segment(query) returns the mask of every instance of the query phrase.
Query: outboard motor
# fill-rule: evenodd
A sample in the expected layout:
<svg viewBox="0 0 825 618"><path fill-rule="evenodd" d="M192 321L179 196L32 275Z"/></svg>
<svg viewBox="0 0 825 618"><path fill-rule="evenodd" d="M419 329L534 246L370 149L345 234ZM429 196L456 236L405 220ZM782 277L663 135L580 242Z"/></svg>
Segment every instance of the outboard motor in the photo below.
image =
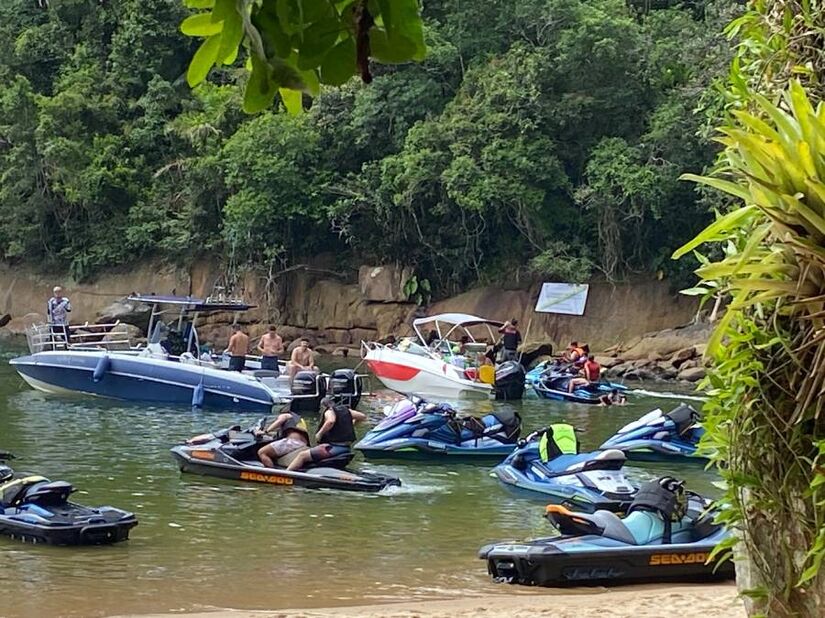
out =
<svg viewBox="0 0 825 618"><path fill-rule="evenodd" d="M310 371L301 371L296 374L291 385L291 393L293 397L290 407L291 411L300 414L317 414L320 409L320 402L326 395L326 379L320 374Z"/></svg>
<svg viewBox="0 0 825 618"><path fill-rule="evenodd" d="M351 408L355 408L360 401L363 390L362 378L355 373L352 369L345 368L343 369L338 369L332 372L329 379L329 391L337 402L346 405Z"/></svg>
<svg viewBox="0 0 825 618"><path fill-rule="evenodd" d="M507 361L496 367L495 380L495 400L517 400L522 399L524 393L526 372L520 363L513 361Z"/></svg>

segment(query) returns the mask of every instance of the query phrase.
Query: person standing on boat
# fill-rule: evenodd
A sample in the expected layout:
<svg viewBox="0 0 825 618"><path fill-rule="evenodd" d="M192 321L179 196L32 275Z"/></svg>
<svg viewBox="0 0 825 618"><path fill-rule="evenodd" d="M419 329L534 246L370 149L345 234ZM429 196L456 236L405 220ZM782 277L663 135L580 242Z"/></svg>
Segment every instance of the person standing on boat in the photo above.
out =
<svg viewBox="0 0 825 618"><path fill-rule="evenodd" d="M261 337L257 346L257 350L261 353L261 370L267 370L278 371L278 364L280 355L284 353L284 347L282 338L277 333L277 329L275 325L271 325L268 332Z"/></svg>
<svg viewBox="0 0 825 618"><path fill-rule="evenodd" d="M68 318L68 313L72 311L72 307L68 298L63 296L63 291L61 286L55 286L53 289L53 296L48 300L47 307L47 314L52 333L57 336L56 340L63 339L66 345L69 343Z"/></svg>
<svg viewBox="0 0 825 618"><path fill-rule="evenodd" d="M230 337L226 351L230 356L229 361L229 370L241 372L245 367L245 361L249 343L249 337L242 330L240 325L236 323L232 325L233 334Z"/></svg>
<svg viewBox="0 0 825 618"><path fill-rule="evenodd" d="M502 334L502 341L503 345L502 360L505 361L515 360L517 357L517 349L523 339L518 329L518 320L514 318L505 322L498 332Z"/></svg>
<svg viewBox="0 0 825 618"><path fill-rule="evenodd" d="M366 420L366 415L358 411L350 409L347 405L337 404L332 397L325 397L321 402L323 412L320 418L319 428L316 434L316 446L300 452L288 466L287 470L299 470L311 462L318 463L331 458L340 456L350 452L350 446L356 439L354 424Z"/></svg>

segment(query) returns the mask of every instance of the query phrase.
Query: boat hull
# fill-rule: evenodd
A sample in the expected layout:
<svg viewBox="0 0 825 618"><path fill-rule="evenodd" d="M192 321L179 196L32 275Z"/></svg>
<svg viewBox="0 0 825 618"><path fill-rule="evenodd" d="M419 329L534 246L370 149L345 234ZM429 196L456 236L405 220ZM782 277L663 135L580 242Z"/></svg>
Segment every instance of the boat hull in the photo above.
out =
<svg viewBox="0 0 825 618"><path fill-rule="evenodd" d="M371 371L387 388L406 394L425 395L449 399L489 399L494 391L491 385L467 379L463 375L463 370L453 365L439 360L387 348L370 349L364 358Z"/></svg>
<svg viewBox="0 0 825 618"><path fill-rule="evenodd" d="M268 412L276 401L272 391L251 376L218 369L148 357L113 353L49 351L13 359L11 363L24 380L35 389L56 394L82 394L127 401L139 401L191 406L196 403L202 406ZM195 391L202 384L202 397L200 402L195 402ZM107 357L105 372L99 369L102 357ZM96 380L96 371L100 373Z"/></svg>

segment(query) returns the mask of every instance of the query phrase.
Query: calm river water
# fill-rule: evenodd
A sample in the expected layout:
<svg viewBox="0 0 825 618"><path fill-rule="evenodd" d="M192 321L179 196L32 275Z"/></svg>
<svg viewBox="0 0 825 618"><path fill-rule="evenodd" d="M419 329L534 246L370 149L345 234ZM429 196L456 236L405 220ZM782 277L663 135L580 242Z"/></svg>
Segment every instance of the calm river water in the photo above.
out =
<svg viewBox="0 0 825 618"><path fill-rule="evenodd" d="M400 477L404 485L385 495L365 495L246 485L180 474L167 450L177 442L197 433L256 418L217 411L196 411L86 399L62 399L31 391L7 364L14 350L0 351L0 446L17 454L16 467L71 481L79 490L74 500L92 505L109 504L137 513L140 523L130 541L116 546L74 549L27 546L0 537L0 616L100 616L227 607L267 609L339 605L530 591L491 583L475 551L486 541L546 534L542 503L511 494L482 467L409 464L368 466ZM461 408L485 413L504 405L515 405L525 420L525 432L552 422L569 421L582 430L583 447L593 448L623 424L658 406L674 407L679 400L636 396L630 406L607 409L528 399L516 405L482 401ZM711 493L713 476L694 464L678 471L696 490ZM379 391L360 405L374 426L393 393ZM636 479L668 473L668 467L630 468Z"/></svg>

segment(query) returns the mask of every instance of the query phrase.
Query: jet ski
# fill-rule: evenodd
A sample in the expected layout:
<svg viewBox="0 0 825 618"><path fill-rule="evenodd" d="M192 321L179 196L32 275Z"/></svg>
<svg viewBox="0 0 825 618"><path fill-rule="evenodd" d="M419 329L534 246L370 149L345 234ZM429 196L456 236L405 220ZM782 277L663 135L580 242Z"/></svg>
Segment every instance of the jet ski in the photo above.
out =
<svg viewBox="0 0 825 618"><path fill-rule="evenodd" d="M713 522L713 514L708 512L709 502L696 494L684 490L683 483L668 476L643 485L630 507L627 516L621 517L610 511L600 510L592 514L574 513L561 505L548 505L546 515L561 536L487 545L480 550L479 557L487 561L488 571L495 580L526 585L557 586L673 581L701 581L731 579L735 576L733 561L718 562L709 556L716 545L727 538L728 532Z"/></svg>
<svg viewBox="0 0 825 618"><path fill-rule="evenodd" d="M626 510L637 490L624 475L622 468L626 460L625 454L618 450L609 450L579 454L578 441L573 427L566 424L554 424L548 428L537 431L518 443L517 448L500 464L492 472L500 481L516 489L538 494L568 508L588 512L603 509L620 512Z"/></svg>
<svg viewBox="0 0 825 618"><path fill-rule="evenodd" d="M68 498L76 489L66 481L50 481L42 476L22 474L18 476L5 462L13 458L10 453L0 452L0 534L32 544L71 545L94 545L109 544L127 540L131 529L138 523L134 514L108 506L92 508L70 502Z"/></svg>
<svg viewBox="0 0 825 618"><path fill-rule="evenodd" d="M398 402L387 411L387 417L354 446L369 459L398 459L440 461L487 461L500 462L514 449L521 430L521 418L516 412L502 410L482 417L461 415L447 403L430 403L416 397Z"/></svg>
<svg viewBox="0 0 825 618"><path fill-rule="evenodd" d="M389 486L401 486L397 478L375 473L351 471L345 468L355 456L352 451L337 457L327 459L318 465L311 465L302 471L289 471L285 468L300 450L288 454L276 461L277 467L267 467L257 459L257 452L261 447L278 438L265 435L257 435L255 430L262 430L266 425L266 418L262 418L256 425L242 431L238 425L210 434L206 434L192 438L184 444L173 447L171 451L182 472L188 472L203 475L286 487L299 486L314 489L333 489L366 492L377 492Z"/></svg>
<svg viewBox="0 0 825 618"><path fill-rule="evenodd" d="M578 371L574 366L557 361L547 361L539 365L526 374L526 381L540 397L549 399L589 404L598 404L602 396L613 392L624 393L627 389L626 385L609 382L604 380L575 388L572 392L568 391L569 380L578 376Z"/></svg>
<svg viewBox="0 0 825 618"><path fill-rule="evenodd" d="M658 462L685 459L702 463L708 460L696 455L697 445L705 430L698 424L701 415L689 405L681 404L666 414L660 409L653 410L637 420L621 428L617 433L602 444L600 449L617 449L623 451L629 460Z"/></svg>

